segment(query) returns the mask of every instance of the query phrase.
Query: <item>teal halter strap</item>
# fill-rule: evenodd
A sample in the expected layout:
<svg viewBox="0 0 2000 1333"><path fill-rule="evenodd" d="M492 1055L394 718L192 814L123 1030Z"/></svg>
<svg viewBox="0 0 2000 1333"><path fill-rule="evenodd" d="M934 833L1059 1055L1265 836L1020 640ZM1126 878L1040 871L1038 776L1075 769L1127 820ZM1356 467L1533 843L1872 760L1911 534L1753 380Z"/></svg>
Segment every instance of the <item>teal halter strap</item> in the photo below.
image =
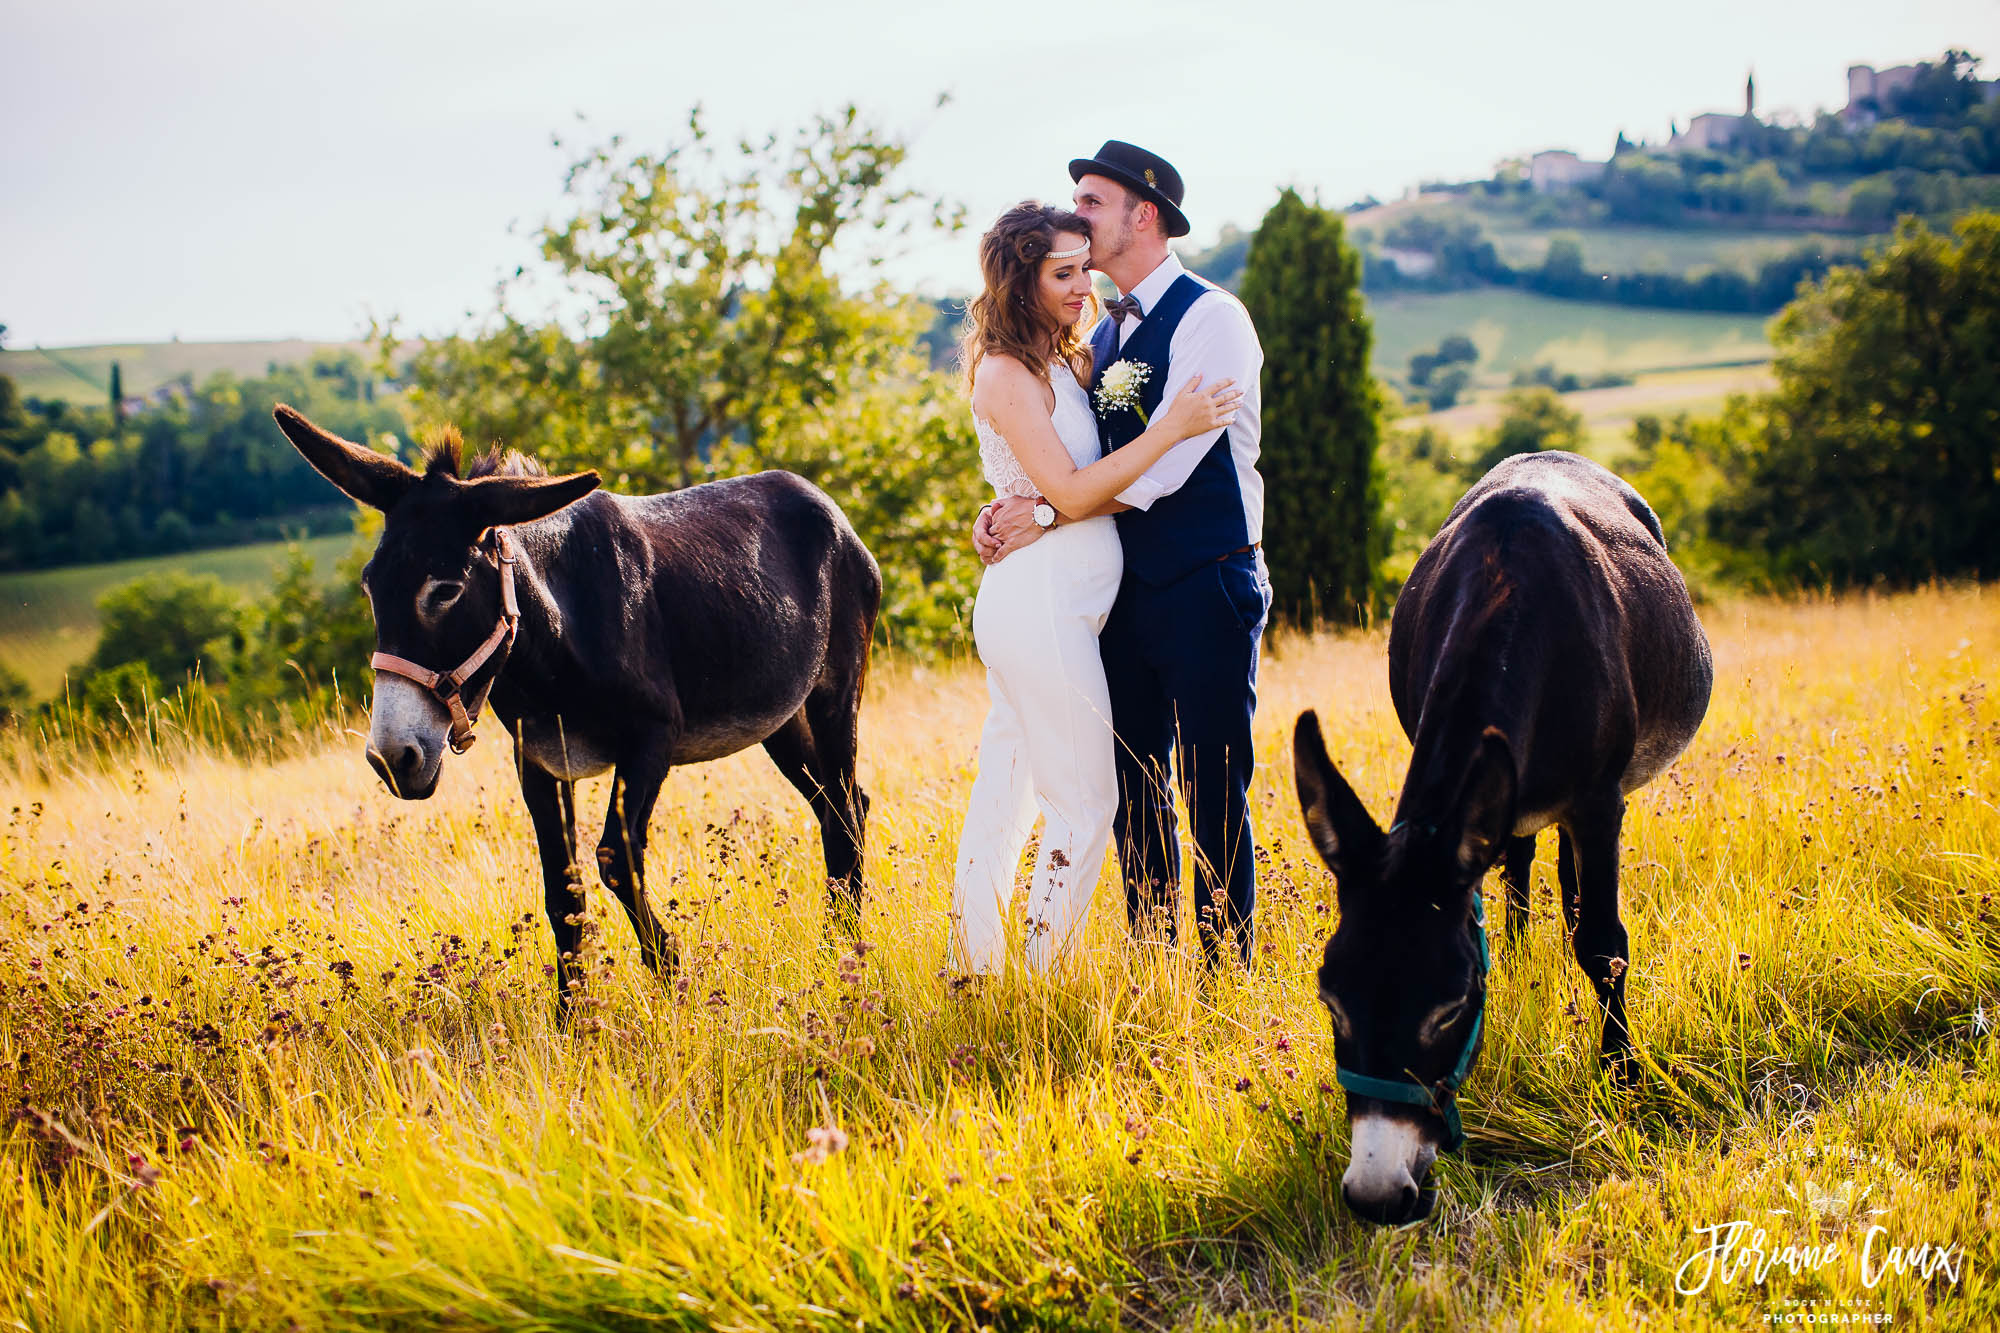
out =
<svg viewBox="0 0 2000 1333"><path fill-rule="evenodd" d="M1447 1134L1444 1151L1455 1152L1463 1145L1464 1136L1455 1095L1469 1071L1482 1032L1485 992L1482 986L1478 1009L1460 1054L1449 1076L1429 1088L1412 1078L1386 1079L1356 1073L1336 1065L1336 1081L1344 1090L1361 1096L1434 1110L1443 1117ZM1483 895L1475 885L1472 908L1482 980L1490 969L1490 952L1484 924Z"/></svg>

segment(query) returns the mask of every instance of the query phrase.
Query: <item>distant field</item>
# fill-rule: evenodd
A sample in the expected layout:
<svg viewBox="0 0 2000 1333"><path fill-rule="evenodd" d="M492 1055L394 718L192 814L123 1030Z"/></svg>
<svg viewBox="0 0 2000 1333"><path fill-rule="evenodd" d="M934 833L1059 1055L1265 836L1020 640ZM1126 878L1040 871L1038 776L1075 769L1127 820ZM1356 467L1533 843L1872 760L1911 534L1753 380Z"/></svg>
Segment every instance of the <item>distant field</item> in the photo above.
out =
<svg viewBox="0 0 2000 1333"><path fill-rule="evenodd" d="M0 372L14 379L22 396L94 404L105 401L112 361L120 364L123 390L129 396L143 395L188 373L198 382L220 369L245 377L264 374L269 366L303 362L320 349L369 351L368 343L294 340L231 342L182 342L88 346L49 349L19 348L0 351Z"/></svg>
<svg viewBox="0 0 2000 1333"><path fill-rule="evenodd" d="M176 570L193 574L212 574L227 584L259 590L269 586L286 555L286 543L267 543L163 557L0 575L0 661L24 675L38 699L59 691L65 674L94 650L98 631L97 599L109 588L150 573ZM351 533L309 539L301 544L326 577L353 540Z"/></svg>
<svg viewBox="0 0 2000 1333"><path fill-rule="evenodd" d="M1632 422L1640 415L1652 414L1666 419L1682 413L1698 416L1718 414L1729 394L1763 392L1775 384L1768 364L1673 371L1642 375L1631 385L1562 394L1563 405L1583 416L1589 442L1588 452L1606 463L1614 462L1628 446ZM1502 390L1493 390L1449 410L1404 418L1404 426L1435 428L1451 439L1459 440L1495 423L1502 412Z"/></svg>
<svg viewBox="0 0 2000 1333"><path fill-rule="evenodd" d="M1635 227L1537 230L1507 228L1495 219L1487 228L1504 262L1516 268L1540 266L1553 236L1570 234L1582 244L1586 268L1607 273L1648 272L1684 273L1692 269L1711 267L1754 273L1762 263L1810 244L1835 257L1857 257L1866 243L1864 238L1766 231L1713 231Z"/></svg>
<svg viewBox="0 0 2000 1333"><path fill-rule="evenodd" d="M1381 372L1402 376L1413 353L1434 347L1446 334L1469 334L1481 351L1476 378L1485 383L1503 382L1515 371L1550 361L1563 371L1586 374L1616 371L1630 374L1769 359L1770 353L1763 316L1660 310L1560 300L1512 290L1490 288L1471 291L1370 300L1368 307L1376 337L1375 362Z"/></svg>
<svg viewBox="0 0 2000 1333"><path fill-rule="evenodd" d="M1517 268L1539 266L1553 235L1574 234L1583 244L1586 265L1608 273L1643 272L1683 273L1692 268L1718 267L1752 271L1766 259L1790 252L1810 242L1842 255L1856 255L1877 238L1848 235L1824 235L1787 230L1668 228L1642 226L1534 227L1514 211L1490 211L1474 206L1457 196L1431 196L1392 203L1348 216L1348 227L1369 229L1379 237L1397 218L1420 211L1433 216L1471 219L1486 231L1506 263Z"/></svg>

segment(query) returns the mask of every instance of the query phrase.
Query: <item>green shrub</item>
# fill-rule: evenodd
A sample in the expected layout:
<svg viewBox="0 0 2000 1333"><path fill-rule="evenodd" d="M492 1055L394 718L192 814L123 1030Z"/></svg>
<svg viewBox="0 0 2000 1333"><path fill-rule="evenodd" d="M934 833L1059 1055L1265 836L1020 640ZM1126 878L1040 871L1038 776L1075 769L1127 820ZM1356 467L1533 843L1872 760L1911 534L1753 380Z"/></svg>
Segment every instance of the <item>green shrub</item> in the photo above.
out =
<svg viewBox="0 0 2000 1333"><path fill-rule="evenodd" d="M195 670L213 678L244 628L246 611L238 595L212 576L195 576L176 572L146 576L107 591L98 601L102 626L99 643L86 668L93 675L132 663L144 663L156 682L178 682Z"/></svg>
<svg viewBox="0 0 2000 1333"><path fill-rule="evenodd" d="M98 718L108 720L122 716L131 719L142 719L162 695L161 683L146 661L134 660L94 672L85 679L83 702L86 711Z"/></svg>

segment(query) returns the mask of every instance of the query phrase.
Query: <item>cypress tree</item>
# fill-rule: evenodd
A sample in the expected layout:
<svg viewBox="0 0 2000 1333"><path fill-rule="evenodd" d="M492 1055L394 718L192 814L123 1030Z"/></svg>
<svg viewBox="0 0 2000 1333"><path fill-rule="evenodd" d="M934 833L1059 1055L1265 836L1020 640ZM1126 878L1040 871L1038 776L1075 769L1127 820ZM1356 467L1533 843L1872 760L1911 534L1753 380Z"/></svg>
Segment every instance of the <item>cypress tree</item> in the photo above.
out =
<svg viewBox="0 0 2000 1333"><path fill-rule="evenodd" d="M1345 239L1343 221L1336 212L1308 203L1289 187L1263 220L1250 246L1240 291L1264 350L1260 471L1265 479L1264 551L1274 586L1273 616L1305 628L1323 620L1353 622L1373 610L1387 535L1381 523L1381 479L1377 461L1380 397L1370 367L1372 328L1362 305L1360 257Z"/></svg>
<svg viewBox="0 0 2000 1333"><path fill-rule="evenodd" d="M123 403L122 374L120 364L114 360L110 366L109 389L109 399L112 418L114 423L123 421Z"/></svg>

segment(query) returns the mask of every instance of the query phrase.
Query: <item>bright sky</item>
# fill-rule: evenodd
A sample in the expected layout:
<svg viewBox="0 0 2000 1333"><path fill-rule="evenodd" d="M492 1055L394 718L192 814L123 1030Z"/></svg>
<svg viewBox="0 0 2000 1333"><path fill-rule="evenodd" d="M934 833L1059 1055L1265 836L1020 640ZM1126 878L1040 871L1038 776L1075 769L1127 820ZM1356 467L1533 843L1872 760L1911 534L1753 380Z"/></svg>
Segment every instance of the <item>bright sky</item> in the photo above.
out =
<svg viewBox="0 0 2000 1333"><path fill-rule="evenodd" d="M522 232L555 208L567 155L550 147L551 134L664 141L700 101L718 131L785 130L849 100L913 142L910 179L963 200L974 227L908 257L900 276L932 292L970 288L977 229L1019 197L1068 198L1067 160L1118 136L1172 159L1187 179L1194 243L1209 244L1225 221L1252 227L1286 183L1328 204L1395 195L1418 180L1483 177L1501 157L1556 146L1604 157L1617 133L1662 140L1671 120L1740 107L1744 75L1754 65L1761 112L1841 106L1847 65L1909 63L1955 45L1989 57L1988 77L2000 75L2000 4L1993 0L1826 0L1811 6L1762 0L1691 0L1645 7L1586 0L1327 0L1314 4L1155 1L1091 6L1016 0L993 4L610 0L294 4L263 1L0 0L0 316L12 347L138 340L356 336L371 316L398 315L411 332L444 332L491 308L494 280L530 256Z"/></svg>

